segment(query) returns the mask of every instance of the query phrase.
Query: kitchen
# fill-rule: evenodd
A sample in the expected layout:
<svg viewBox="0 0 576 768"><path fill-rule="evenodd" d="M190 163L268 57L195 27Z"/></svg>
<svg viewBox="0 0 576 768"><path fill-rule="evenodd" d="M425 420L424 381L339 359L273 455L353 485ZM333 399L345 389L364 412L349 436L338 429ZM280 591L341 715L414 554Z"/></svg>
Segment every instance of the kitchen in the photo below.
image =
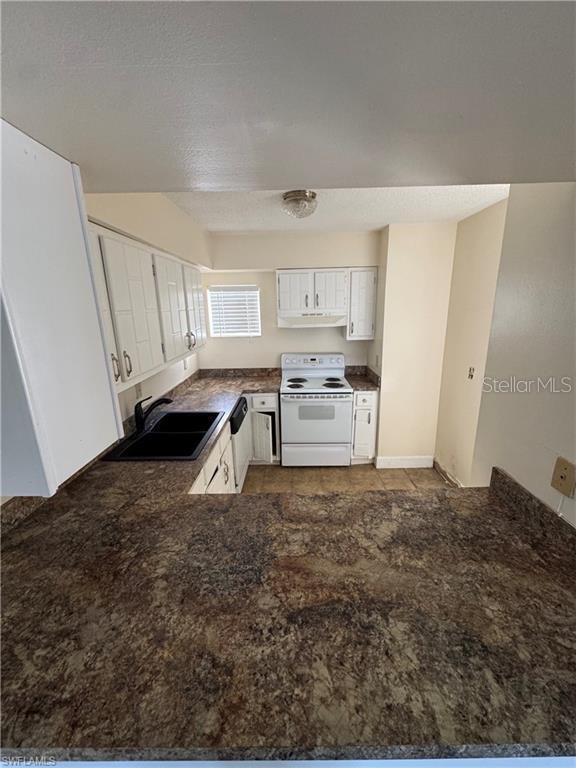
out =
<svg viewBox="0 0 576 768"><path fill-rule="evenodd" d="M573 372L573 217L576 185L567 179L509 183L496 173L479 183L376 184L357 173L355 185L327 181L310 188L242 180L183 184L164 156L132 154L121 130L126 162L102 161L95 144L65 149L67 130L57 109L47 109L51 128L18 100L31 46L18 46L7 120L2 119L2 444L3 752L9 759L100 760L259 760L570 756L575 738L574 662L565 652L574 638L574 566L573 393L496 396L483 386L488 377ZM128 36L158 12L177 38L180 14L205 15L215 30L224 17L243 19L247 9L167 8L152 2L137 21L124 6L109 11ZM15 40L38 13L58 41L65 10L11 9ZM109 24L93 3L65 20ZM67 68L82 46L60 61L59 46L44 53ZM101 67L87 65L85 77L102 77ZM253 14L289 14L290 10L263 8Z"/></svg>

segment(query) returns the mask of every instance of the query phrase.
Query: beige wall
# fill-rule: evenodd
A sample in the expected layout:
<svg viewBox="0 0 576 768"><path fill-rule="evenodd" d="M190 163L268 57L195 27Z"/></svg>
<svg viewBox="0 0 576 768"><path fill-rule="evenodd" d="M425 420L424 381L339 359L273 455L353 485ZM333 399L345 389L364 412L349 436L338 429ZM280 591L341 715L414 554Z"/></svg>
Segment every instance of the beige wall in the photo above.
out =
<svg viewBox="0 0 576 768"><path fill-rule="evenodd" d="M450 476L463 486L471 485L472 465L482 390L482 384L486 362L504 227L507 201L502 201L460 222L457 229L442 377L435 458ZM469 367L475 368L474 379L468 379Z"/></svg>
<svg viewBox="0 0 576 768"><path fill-rule="evenodd" d="M119 400L122 419L126 419L133 414L134 406L139 400L149 396L155 399L161 396L193 374L198 368L198 353L178 362L145 380L140 384L119 393ZM141 394L136 393L139 386Z"/></svg>
<svg viewBox="0 0 576 768"><path fill-rule="evenodd" d="M380 376L382 367L383 335L384 331L384 305L386 285L386 275L389 235L389 227L385 227L380 233L378 260L378 274L377 297L374 340L368 343L367 359L367 363L372 370Z"/></svg>
<svg viewBox="0 0 576 768"><path fill-rule="evenodd" d="M193 219L162 194L156 193L113 193L111 194L89 194L85 196L88 216L98 222L115 228L133 237L138 238L160 249L171 253L198 265L209 267L212 265L207 234Z"/></svg>
<svg viewBox="0 0 576 768"><path fill-rule="evenodd" d="M211 233L210 244L214 269L221 270L230 269L253 270L300 267L370 266L378 264L379 252L379 234L375 232L345 233L311 233L274 232L245 234Z"/></svg>
<svg viewBox="0 0 576 768"><path fill-rule="evenodd" d="M431 464L434 453L444 345L456 230L456 223L393 225L389 226L386 265L386 281L384 303L380 407L378 443L378 466L423 466Z"/></svg>
<svg viewBox="0 0 576 768"><path fill-rule="evenodd" d="M203 286L223 284L245 284L258 285L260 289L262 336L253 338L209 338L206 347L199 351L201 368L260 367L279 367L281 352L340 352L345 354L347 365L366 365L368 342L346 341L343 328L295 329L277 327L275 272L212 273L203 274Z"/></svg>
<svg viewBox="0 0 576 768"><path fill-rule="evenodd" d="M572 183L511 185L485 375L503 380L515 375L517 381L553 378L574 377L576 373L575 212L576 185ZM572 461L576 461L576 421L574 382L572 392L554 394L549 392L483 393L481 403L473 466L472 481L475 485L488 485L492 466L500 466L539 498L556 509L562 500L562 514L576 525L576 502L563 497L549 486L555 458L560 455Z"/></svg>

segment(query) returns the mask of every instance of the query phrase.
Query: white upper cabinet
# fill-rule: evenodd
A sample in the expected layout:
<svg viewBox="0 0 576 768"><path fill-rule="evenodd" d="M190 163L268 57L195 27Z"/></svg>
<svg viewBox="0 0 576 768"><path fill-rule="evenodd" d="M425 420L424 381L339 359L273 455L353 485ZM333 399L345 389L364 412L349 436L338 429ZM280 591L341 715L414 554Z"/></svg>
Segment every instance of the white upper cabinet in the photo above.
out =
<svg viewBox="0 0 576 768"><path fill-rule="evenodd" d="M152 254L142 248L130 245L115 237L103 236L101 240L103 251L113 318L120 356L120 365L123 379L131 380L157 368L164 363L158 309L153 271Z"/></svg>
<svg viewBox="0 0 576 768"><path fill-rule="evenodd" d="M323 326L330 327L346 325L348 296L348 269L338 269L316 270L277 270L277 309L279 326L302 327Z"/></svg>
<svg viewBox="0 0 576 768"><path fill-rule="evenodd" d="M95 283L97 301L103 327L106 346L110 361L114 380L117 384L121 379L119 356L110 309L110 305L98 235L91 226L89 232L89 247Z"/></svg>
<svg viewBox="0 0 576 768"><path fill-rule="evenodd" d="M163 340L166 360L170 361L181 357L187 353L190 347L186 302L183 273L181 263L171 258L155 254L154 261Z"/></svg>
<svg viewBox="0 0 576 768"><path fill-rule="evenodd" d="M67 479L123 435L95 294L95 280L88 253L88 235L79 173L69 162L2 121L2 198L3 220L2 243L2 420L1 494L7 496L50 496Z"/></svg>
<svg viewBox="0 0 576 768"><path fill-rule="evenodd" d="M314 272L314 282L315 286L314 299L314 309L334 315L346 314L348 302L348 289L349 269L341 269L339 270L323 270Z"/></svg>
<svg viewBox="0 0 576 768"><path fill-rule="evenodd" d="M314 301L314 272L310 270L298 271L281 271L277 272L278 298L278 308L279 314L287 316L294 315L298 316L312 310Z"/></svg>
<svg viewBox="0 0 576 768"><path fill-rule="evenodd" d="M283 327L347 327L346 335L349 340L357 339L362 340L373 338L373 333L375 306L375 280L377 272L376 268L334 268L330 269L277 270L277 308L278 326Z"/></svg>
<svg viewBox="0 0 576 768"><path fill-rule="evenodd" d="M347 340L366 340L374 338L376 305L377 268L368 268L366 269L351 269L350 274L350 297L348 319L346 334Z"/></svg>
<svg viewBox="0 0 576 768"><path fill-rule="evenodd" d="M206 325L205 310L201 274L199 270L191 266L183 265L182 270L184 278L184 283L189 336L188 339L189 349L194 351L204 345L206 340Z"/></svg>

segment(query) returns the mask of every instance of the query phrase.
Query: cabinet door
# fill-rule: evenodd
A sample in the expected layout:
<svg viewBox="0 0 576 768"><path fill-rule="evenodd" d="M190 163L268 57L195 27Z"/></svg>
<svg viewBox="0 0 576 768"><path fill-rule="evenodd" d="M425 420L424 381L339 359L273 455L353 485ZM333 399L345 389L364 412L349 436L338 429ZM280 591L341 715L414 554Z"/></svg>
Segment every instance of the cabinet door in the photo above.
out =
<svg viewBox="0 0 576 768"><path fill-rule="evenodd" d="M102 241L114 322L119 347L121 369L125 378L129 379L153 369L164 363L163 358L160 325L152 266L152 255L141 249L111 238L103 237Z"/></svg>
<svg viewBox="0 0 576 768"><path fill-rule="evenodd" d="M350 277L350 302L347 335L348 340L359 339L369 339L374 338L376 299L377 269L366 269L364 270L352 270Z"/></svg>
<svg viewBox="0 0 576 768"><path fill-rule="evenodd" d="M188 329L191 334L190 339L190 348L194 350L204 345L206 338L206 325L203 293L201 277L201 273L193 267L183 266L184 281L188 324Z"/></svg>
<svg viewBox="0 0 576 768"><path fill-rule="evenodd" d="M202 283L202 276L199 270L193 269L195 277L194 306L196 345L197 348L203 346L206 342L207 335L206 324L206 317L203 286Z"/></svg>
<svg viewBox="0 0 576 768"><path fill-rule="evenodd" d="M159 255L154 255L154 263L160 313L165 356L167 361L179 358L186 354L189 348L188 324L182 267L179 262Z"/></svg>
<svg viewBox="0 0 576 768"><path fill-rule="evenodd" d="M375 413L370 409L356 409L354 416L353 455L353 457L362 458L373 458L375 454Z"/></svg>
<svg viewBox="0 0 576 768"><path fill-rule="evenodd" d="M234 470L234 461L231 441L229 441L223 454L220 460L221 469L224 482L224 493L236 493Z"/></svg>
<svg viewBox="0 0 576 768"><path fill-rule="evenodd" d="M268 463L272 463L274 450L273 451L272 423L273 415L254 412L252 414L252 427L254 451L254 459L260 461Z"/></svg>
<svg viewBox="0 0 576 768"><path fill-rule="evenodd" d="M121 374L118 351L115 337L110 305L98 235L94 230L89 229L88 239L89 239L90 258L93 266L93 272L95 280L95 284L98 307L102 322L106 347L111 364L114 381L117 382L121 379Z"/></svg>
<svg viewBox="0 0 576 768"><path fill-rule="evenodd" d="M221 463L219 463L216 473L215 473L205 491L206 494L220 494L227 493L226 486L226 482L223 467Z"/></svg>
<svg viewBox="0 0 576 768"><path fill-rule="evenodd" d="M121 424L117 423L113 388L107 365L107 356L87 248L87 223L83 209L83 193L78 171L69 162L1 120L2 190L1 379L2 397L0 491L3 496L47 496L54 493L58 485L82 468L121 436Z"/></svg>
<svg viewBox="0 0 576 768"><path fill-rule="evenodd" d="M314 274L310 269L303 271L289 271L277 273L278 302L278 309L280 313L297 314L313 310Z"/></svg>
<svg viewBox="0 0 576 768"><path fill-rule="evenodd" d="M234 474L234 467L232 447L231 442L229 441L219 461L217 469L205 491L208 494L225 494L236 493Z"/></svg>
<svg viewBox="0 0 576 768"><path fill-rule="evenodd" d="M314 307L319 310L345 314L347 307L348 279L348 270L325 270L315 272L314 279L315 286L314 299Z"/></svg>

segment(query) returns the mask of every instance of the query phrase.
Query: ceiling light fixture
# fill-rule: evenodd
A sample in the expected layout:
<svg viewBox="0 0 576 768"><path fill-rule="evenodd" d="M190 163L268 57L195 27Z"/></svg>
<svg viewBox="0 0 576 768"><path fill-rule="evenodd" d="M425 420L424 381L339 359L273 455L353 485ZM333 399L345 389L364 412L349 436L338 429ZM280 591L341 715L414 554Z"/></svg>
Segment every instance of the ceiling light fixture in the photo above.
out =
<svg viewBox="0 0 576 768"><path fill-rule="evenodd" d="M283 210L290 215L296 218L304 218L313 214L317 206L317 196L316 192L309 190L294 190L283 193Z"/></svg>

